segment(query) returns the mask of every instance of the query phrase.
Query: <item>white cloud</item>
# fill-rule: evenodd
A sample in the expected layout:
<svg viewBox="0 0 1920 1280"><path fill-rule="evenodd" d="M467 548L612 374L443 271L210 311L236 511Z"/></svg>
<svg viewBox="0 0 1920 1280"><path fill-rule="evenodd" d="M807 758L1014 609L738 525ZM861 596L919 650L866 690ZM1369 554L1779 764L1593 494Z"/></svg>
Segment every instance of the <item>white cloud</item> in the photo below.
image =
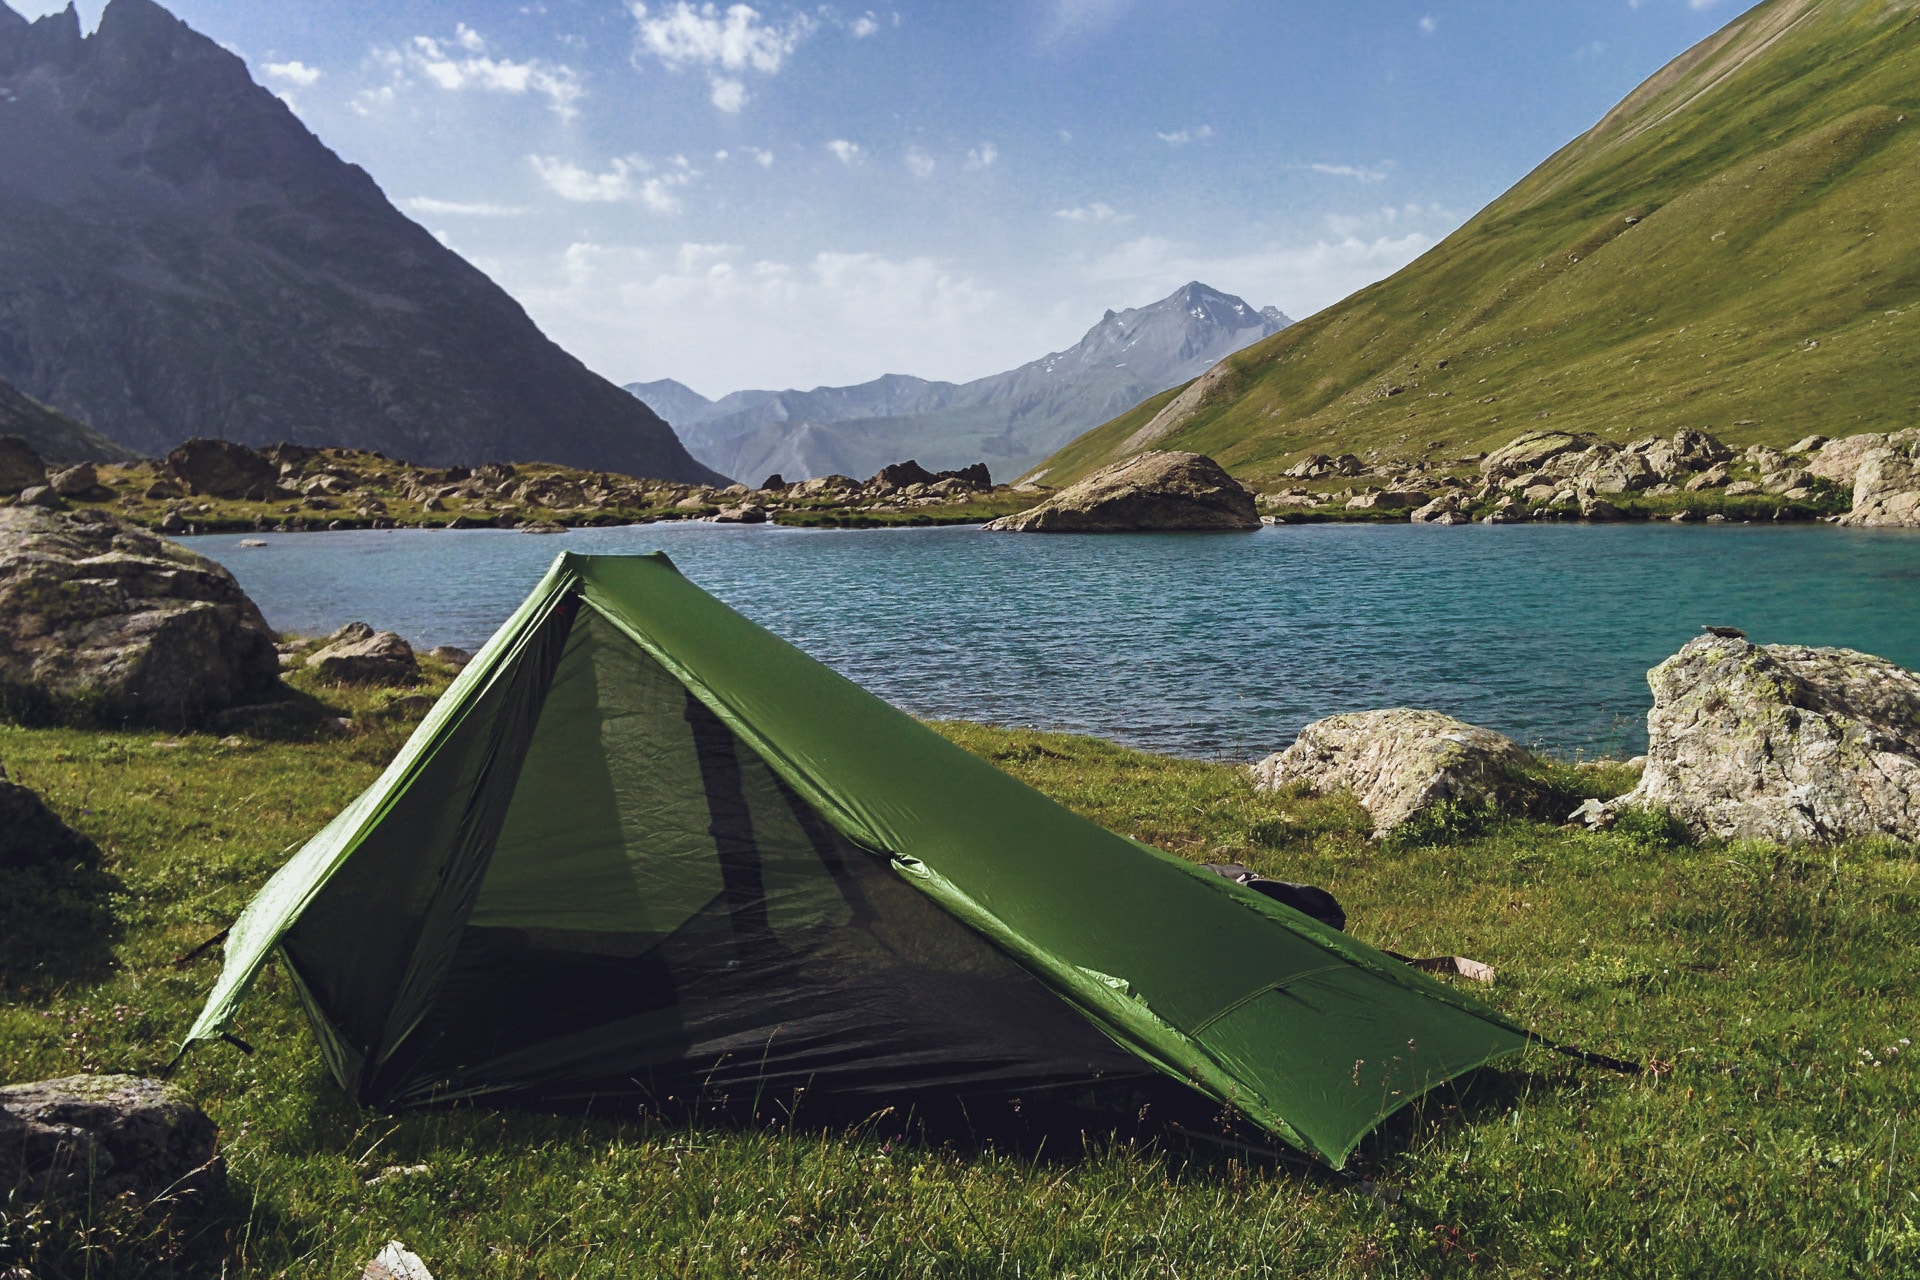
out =
<svg viewBox="0 0 1920 1280"><path fill-rule="evenodd" d="M1432 34L1437 31L1438 23L1434 15L1426 13L1418 22L1419 29L1425 34Z"/></svg>
<svg viewBox="0 0 1920 1280"><path fill-rule="evenodd" d="M482 202L468 202L450 201L421 196L409 198L400 202L407 211L427 215L443 215L489 217L506 217L524 214L527 210L521 206L511 206Z"/></svg>
<svg viewBox="0 0 1920 1280"><path fill-rule="evenodd" d="M1181 146L1193 141L1204 140L1211 137L1213 133L1211 126L1203 124L1191 129L1182 129L1170 132L1156 132L1156 137L1171 146Z"/></svg>
<svg viewBox="0 0 1920 1280"><path fill-rule="evenodd" d="M1313 163L1307 166L1311 171L1325 175L1350 178L1363 183L1379 182L1387 177L1386 167L1366 167L1344 164Z"/></svg>
<svg viewBox="0 0 1920 1280"><path fill-rule="evenodd" d="M1103 201L1095 201L1089 205L1057 210L1054 216L1066 221L1078 223L1118 223L1130 221L1133 215L1121 213Z"/></svg>
<svg viewBox="0 0 1920 1280"><path fill-rule="evenodd" d="M615 157L606 171L597 173L556 157L533 156L528 159L548 188L565 200L584 203L610 203L633 200L653 211L664 214L675 213L682 208L677 192L700 175L684 157L675 157L669 170L658 172L639 156Z"/></svg>
<svg viewBox="0 0 1920 1280"><path fill-rule="evenodd" d="M484 39L466 24L458 24L451 40L417 35L398 49L375 49L374 60L389 69L393 81L381 90L368 90L357 96L354 106L363 113L393 100L393 89L411 84L416 76L446 91L474 90L519 95L533 93L546 97L549 107L563 119L573 119L578 113L575 103L585 93L578 74L568 66L535 59L520 62L488 56Z"/></svg>
<svg viewBox="0 0 1920 1280"><path fill-rule="evenodd" d="M713 105L725 113L738 113L750 99L743 82L739 79L716 75L711 78L710 99Z"/></svg>
<svg viewBox="0 0 1920 1280"><path fill-rule="evenodd" d="M266 63L263 69L268 76L286 81L300 87L311 86L321 78L322 72L297 60L279 63Z"/></svg>
<svg viewBox="0 0 1920 1280"><path fill-rule="evenodd" d="M906 166L917 178L924 179L930 177L935 170L936 164L932 156L916 145L908 148L904 158Z"/></svg>
<svg viewBox="0 0 1920 1280"><path fill-rule="evenodd" d="M970 170L985 169L994 163L998 155L997 146L991 142L982 142L980 145L968 151L964 167Z"/></svg>
<svg viewBox="0 0 1920 1280"><path fill-rule="evenodd" d="M1038 326L976 280L931 257L896 259L873 253L821 253L788 262L756 258L737 245L618 246L577 242L556 258L478 263L507 286L554 338L595 368L619 380L671 376L717 392L750 386L845 385L899 370L931 377L972 377L1019 364L1058 343L1055 328ZM930 367L930 352L948 367Z"/></svg>
<svg viewBox="0 0 1920 1280"><path fill-rule="evenodd" d="M391 106L396 99L396 90L391 84L376 88L363 90L355 94L350 104L355 112L362 115L370 115Z"/></svg>
<svg viewBox="0 0 1920 1280"><path fill-rule="evenodd" d="M1052 0L1043 38L1047 43L1095 34L1113 24L1128 5L1128 0Z"/></svg>
<svg viewBox="0 0 1920 1280"><path fill-rule="evenodd" d="M881 27L872 12L869 11L849 24L848 31L856 39L867 38L877 33Z"/></svg>
<svg viewBox="0 0 1920 1280"><path fill-rule="evenodd" d="M752 147L743 147L742 150L749 154L762 168L770 168L774 162L774 153L770 150Z"/></svg>
<svg viewBox="0 0 1920 1280"><path fill-rule="evenodd" d="M712 3L697 5L680 0L653 17L644 3L633 2L629 7L636 23L640 48L671 66L699 65L737 71L750 68L768 74L776 73L790 54L813 29L813 21L804 14L795 14L784 27L768 25L751 6L735 2L722 12Z"/></svg>
<svg viewBox="0 0 1920 1280"><path fill-rule="evenodd" d="M865 152L861 146L845 139L834 139L825 144L827 148L843 165L852 166L864 159Z"/></svg>

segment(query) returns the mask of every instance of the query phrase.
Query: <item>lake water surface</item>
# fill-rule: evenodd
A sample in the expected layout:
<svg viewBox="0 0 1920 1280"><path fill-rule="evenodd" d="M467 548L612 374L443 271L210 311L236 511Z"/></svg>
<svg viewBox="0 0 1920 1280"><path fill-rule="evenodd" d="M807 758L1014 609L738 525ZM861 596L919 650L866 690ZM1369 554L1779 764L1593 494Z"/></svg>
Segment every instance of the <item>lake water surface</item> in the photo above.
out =
<svg viewBox="0 0 1920 1280"><path fill-rule="evenodd" d="M1279 526L1250 534L996 535L969 528L849 531L662 523L538 538L512 531L376 531L266 535L267 548L241 548L236 534L182 540L229 567L279 630L321 634L353 619L400 632L418 645L478 646L529 591L559 549L602 554L666 550L691 580L869 689L916 714L1092 733L1141 747L1193 756L1249 759L1287 745L1304 722L1335 712L1404 705L1435 708L1560 752L1634 753L1644 746L1645 672L1709 623L1743 627L1755 641L1851 646L1920 669L1920 534L1810 526Z"/></svg>

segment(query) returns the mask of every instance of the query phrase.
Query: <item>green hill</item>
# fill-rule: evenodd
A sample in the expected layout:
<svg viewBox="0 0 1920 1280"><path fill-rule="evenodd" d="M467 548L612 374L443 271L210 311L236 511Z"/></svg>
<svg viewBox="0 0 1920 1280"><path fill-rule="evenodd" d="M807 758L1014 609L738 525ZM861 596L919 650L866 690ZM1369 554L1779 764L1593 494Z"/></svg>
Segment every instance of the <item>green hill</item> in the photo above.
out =
<svg viewBox="0 0 1920 1280"><path fill-rule="evenodd" d="M1207 452L1250 483L1268 482L1305 451L1454 458L1547 425L1623 440L1686 426L1707 429L1729 443L1785 445L1803 436L1907 428L1920 419L1920 9L1913 0L1767 0L1674 61L1462 228L1399 273L1227 359L1189 387L1150 400L1066 446L1038 474L1054 485L1149 446Z"/></svg>

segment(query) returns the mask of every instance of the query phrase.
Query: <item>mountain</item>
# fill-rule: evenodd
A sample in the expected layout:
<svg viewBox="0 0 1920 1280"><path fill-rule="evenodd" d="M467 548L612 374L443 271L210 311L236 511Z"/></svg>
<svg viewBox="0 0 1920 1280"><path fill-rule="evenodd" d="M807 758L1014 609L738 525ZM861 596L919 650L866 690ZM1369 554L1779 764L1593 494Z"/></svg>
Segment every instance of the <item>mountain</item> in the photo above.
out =
<svg viewBox="0 0 1920 1280"><path fill-rule="evenodd" d="M334 156L274 95L252 81L243 62L148 0L110 0L94 34L83 38L73 8L30 23L0 3L0 379L152 455L193 436L217 436L254 444L285 441L375 449L435 465L524 458L694 482L719 478L692 458L658 417L549 341L505 292L393 207L366 173Z"/></svg>
<svg viewBox="0 0 1920 1280"><path fill-rule="evenodd" d="M0 382L0 436L20 436L46 463L59 465L81 462L129 462L139 458L136 452L24 394L4 382Z"/></svg>
<svg viewBox="0 0 1920 1280"><path fill-rule="evenodd" d="M1394 276L1228 359L1193 386L1142 405L1067 447L1048 463L1048 483L1065 481L1148 446L1207 452L1247 481L1268 482L1303 452L1458 455L1492 447L1534 427L1590 431L1614 440L1702 427L1731 443L1782 446L1813 432L1832 436L1913 426L1920 400L1920 29L1913 0L1769 0L1682 55L1454 234Z"/></svg>
<svg viewBox="0 0 1920 1280"><path fill-rule="evenodd" d="M779 391L740 391L710 402L673 380L627 386L677 428L694 454L719 469L753 483L775 471L790 479L837 473L865 477L891 462L912 458L933 469L952 469L985 460L997 477L1012 478L1084 430L1166 388L1192 378L1228 354L1292 323L1273 306L1257 311L1240 299L1193 281L1151 306L1107 313L1077 345L1006 372L959 385L891 374L856 386Z"/></svg>

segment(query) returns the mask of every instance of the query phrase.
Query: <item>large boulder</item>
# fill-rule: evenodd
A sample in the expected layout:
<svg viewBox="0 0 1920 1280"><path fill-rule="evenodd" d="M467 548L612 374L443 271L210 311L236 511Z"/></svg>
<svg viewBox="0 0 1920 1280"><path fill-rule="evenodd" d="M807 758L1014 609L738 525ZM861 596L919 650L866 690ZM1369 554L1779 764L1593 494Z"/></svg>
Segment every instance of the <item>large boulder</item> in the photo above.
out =
<svg viewBox="0 0 1920 1280"><path fill-rule="evenodd" d="M1564 454L1585 451L1596 442L1596 438L1587 434L1556 431L1530 431L1517 437L1506 445L1489 453L1480 463L1482 474L1496 483L1504 479L1536 471L1549 461Z"/></svg>
<svg viewBox="0 0 1920 1280"><path fill-rule="evenodd" d="M1537 764L1531 753L1510 738L1433 711L1402 708L1336 715L1306 725L1292 746L1251 766L1256 790L1276 790L1302 782L1319 794L1347 790L1369 811L1377 839L1445 802L1476 812L1497 812L1533 790L1526 775Z"/></svg>
<svg viewBox="0 0 1920 1280"><path fill-rule="evenodd" d="M194 1191L210 1190L222 1176L215 1125L181 1089L157 1080L125 1075L83 1075L0 1087L0 1202L10 1194L34 1200L108 1199L129 1193L143 1201Z"/></svg>
<svg viewBox="0 0 1920 1280"><path fill-rule="evenodd" d="M44 462L31 446L21 437L13 435L0 436L0 496L14 496L27 489L46 485L47 476Z"/></svg>
<svg viewBox="0 0 1920 1280"><path fill-rule="evenodd" d="M1920 443L1912 454L1888 448L1867 451L1855 471L1852 508L1838 523L1853 526L1920 527Z"/></svg>
<svg viewBox="0 0 1920 1280"><path fill-rule="evenodd" d="M257 609L224 567L100 511L65 513L16 507L0 510L0 710L22 719L186 727L228 707L269 698L279 687L274 635Z"/></svg>
<svg viewBox="0 0 1920 1280"><path fill-rule="evenodd" d="M307 666L315 670L323 681L334 684L389 686L415 684L419 677L417 659L410 645L396 633L389 631L376 632L365 623L352 621L328 637L328 643L306 659Z"/></svg>
<svg viewBox="0 0 1920 1280"><path fill-rule="evenodd" d="M227 498L266 498L277 486L280 468L264 455L238 443L219 439L194 438L173 449L166 458L168 470L193 494Z"/></svg>
<svg viewBox="0 0 1920 1280"><path fill-rule="evenodd" d="M32 790L8 779L4 768L0 768L0 869L81 861L91 863L99 861L99 850L92 840L71 828Z"/></svg>
<svg viewBox="0 0 1920 1280"><path fill-rule="evenodd" d="M1846 649L1753 644L1735 634L1711 634L1694 639L1648 674L1655 701L1648 717L1649 744L1644 772L1636 789L1604 806L1609 812L1629 807L1662 807L1699 835L1794 843L1876 835L1920 842L1920 678L1884 659Z"/></svg>
<svg viewBox="0 0 1920 1280"><path fill-rule="evenodd" d="M1150 450L1107 467L1057 493L1030 510L991 521L985 529L1018 532L1113 532L1154 530L1249 530L1261 527L1254 496L1211 459L1199 454Z"/></svg>
<svg viewBox="0 0 1920 1280"><path fill-rule="evenodd" d="M1808 451L1804 463L1805 469L1814 476L1844 486L1855 485L1859 470L1868 456L1885 450L1906 451L1920 444L1920 427L1893 433L1863 433L1827 441L1818 448Z"/></svg>

